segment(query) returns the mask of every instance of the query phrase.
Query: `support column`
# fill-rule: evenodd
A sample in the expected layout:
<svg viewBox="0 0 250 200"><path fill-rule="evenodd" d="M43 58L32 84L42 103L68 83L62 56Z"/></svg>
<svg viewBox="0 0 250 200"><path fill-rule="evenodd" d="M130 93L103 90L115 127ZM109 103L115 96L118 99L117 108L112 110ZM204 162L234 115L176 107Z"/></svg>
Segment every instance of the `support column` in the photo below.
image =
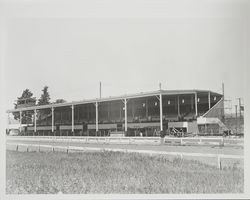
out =
<svg viewBox="0 0 250 200"><path fill-rule="evenodd" d="M127 130L127 99L124 99L124 106L125 120L125 133Z"/></svg>
<svg viewBox="0 0 250 200"><path fill-rule="evenodd" d="M178 114L178 118L180 115L180 107L179 98L179 94L177 97L177 104Z"/></svg>
<svg viewBox="0 0 250 200"><path fill-rule="evenodd" d="M145 103L146 111L146 117L148 121L148 101L147 98Z"/></svg>
<svg viewBox="0 0 250 200"><path fill-rule="evenodd" d="M20 113L20 117L19 126L19 130L21 133L22 120L22 111L18 112Z"/></svg>
<svg viewBox="0 0 250 200"><path fill-rule="evenodd" d="M95 103L96 109L96 133L99 129L98 128L98 102Z"/></svg>
<svg viewBox="0 0 250 200"><path fill-rule="evenodd" d="M210 99L211 94L212 93L208 92L208 100L209 110L211 107L211 97Z"/></svg>
<svg viewBox="0 0 250 200"><path fill-rule="evenodd" d="M54 108L53 107L51 108L52 114L52 134L54 131Z"/></svg>
<svg viewBox="0 0 250 200"><path fill-rule="evenodd" d="M197 99L197 92L195 92L195 112L196 118L198 116L198 112Z"/></svg>
<svg viewBox="0 0 250 200"><path fill-rule="evenodd" d="M163 131L163 115L162 102L162 94L160 94L160 99L159 97L160 103L160 130Z"/></svg>
<svg viewBox="0 0 250 200"><path fill-rule="evenodd" d="M37 110L35 108L34 113L34 130L35 134L37 130L37 126L36 122L37 118L36 119L37 115Z"/></svg>
<svg viewBox="0 0 250 200"><path fill-rule="evenodd" d="M74 131L74 105L71 106L72 112L72 134Z"/></svg>

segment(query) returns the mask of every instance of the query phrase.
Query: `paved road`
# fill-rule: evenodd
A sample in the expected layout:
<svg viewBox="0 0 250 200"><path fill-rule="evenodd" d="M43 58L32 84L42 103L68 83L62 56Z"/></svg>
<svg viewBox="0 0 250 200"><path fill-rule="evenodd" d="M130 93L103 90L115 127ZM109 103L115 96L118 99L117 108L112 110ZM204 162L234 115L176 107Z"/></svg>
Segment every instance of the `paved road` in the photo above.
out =
<svg viewBox="0 0 250 200"><path fill-rule="evenodd" d="M69 146L86 147L108 148L130 149L143 150L163 151L172 152L179 152L194 153L215 154L236 155L243 155L244 151L245 150L241 147L232 147L228 146L224 147L212 146L180 146L158 145L142 145L144 144L137 145L129 144L131 145L123 144L95 144L97 143L89 144L77 142L47 141L16 140L7 140L8 143L30 144L38 144L51 145L64 146L71 145Z"/></svg>

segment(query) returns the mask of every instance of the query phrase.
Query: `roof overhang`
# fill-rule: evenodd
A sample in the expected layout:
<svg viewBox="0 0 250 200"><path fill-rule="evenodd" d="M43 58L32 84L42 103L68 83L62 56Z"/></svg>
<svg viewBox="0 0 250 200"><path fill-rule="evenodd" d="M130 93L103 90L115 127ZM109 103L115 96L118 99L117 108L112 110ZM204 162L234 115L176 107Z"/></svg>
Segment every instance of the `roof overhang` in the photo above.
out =
<svg viewBox="0 0 250 200"><path fill-rule="evenodd" d="M6 112L9 113L24 111L37 110L51 108L62 107L76 105L86 104L103 102L121 100L126 99L130 99L146 97L153 96L157 96L161 94L164 95L182 95L189 94L202 93L211 92L211 94L220 95L222 94L217 93L207 90L157 90L159 91L147 92L143 92L135 94L131 94L127 95L127 94L121 96L111 97L100 98L92 99L88 100L76 101L61 103L52 104L36 106L33 106L21 108L7 110Z"/></svg>

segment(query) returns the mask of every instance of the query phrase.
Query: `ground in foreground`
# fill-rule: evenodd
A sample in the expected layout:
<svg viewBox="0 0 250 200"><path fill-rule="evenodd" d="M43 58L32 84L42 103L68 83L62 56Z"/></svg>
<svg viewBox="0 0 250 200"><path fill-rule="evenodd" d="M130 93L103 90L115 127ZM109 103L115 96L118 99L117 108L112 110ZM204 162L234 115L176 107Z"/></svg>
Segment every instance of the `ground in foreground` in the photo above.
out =
<svg viewBox="0 0 250 200"><path fill-rule="evenodd" d="M6 160L6 194L23 194L28 193L32 194L65 193L125 193L220 193L239 193L243 192L244 184L244 175L242 169L234 168L225 168L221 171L215 167L206 165L195 161L176 159L171 160L167 157L142 155L134 153L104 152L67 153L57 152L23 152L7 151Z"/></svg>

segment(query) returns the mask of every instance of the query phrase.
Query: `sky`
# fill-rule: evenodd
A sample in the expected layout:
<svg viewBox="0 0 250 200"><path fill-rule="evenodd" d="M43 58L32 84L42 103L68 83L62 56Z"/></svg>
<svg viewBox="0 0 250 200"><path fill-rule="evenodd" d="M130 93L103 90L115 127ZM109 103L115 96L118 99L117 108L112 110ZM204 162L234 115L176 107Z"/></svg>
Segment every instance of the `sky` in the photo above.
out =
<svg viewBox="0 0 250 200"><path fill-rule="evenodd" d="M33 92L34 96L38 99L44 86L48 86L52 102L60 98L69 101L74 101L99 97L99 82L102 81L102 96L104 97L158 90L160 82L163 89L175 90L182 89L202 89L222 93L222 81L225 85L225 98L232 100L231 106L238 104L236 98L243 98L246 92L247 56L247 37L248 33L244 1L151 1L147 0L123 1L86 1L82 3L78 1L66 2L53 1L53 3L37 1L32 2L27 0L22 3L4 4L6 17L3 23L2 40L4 44L2 51L5 94L5 104L8 109L13 108L14 101L21 95L23 90L27 88Z"/></svg>

